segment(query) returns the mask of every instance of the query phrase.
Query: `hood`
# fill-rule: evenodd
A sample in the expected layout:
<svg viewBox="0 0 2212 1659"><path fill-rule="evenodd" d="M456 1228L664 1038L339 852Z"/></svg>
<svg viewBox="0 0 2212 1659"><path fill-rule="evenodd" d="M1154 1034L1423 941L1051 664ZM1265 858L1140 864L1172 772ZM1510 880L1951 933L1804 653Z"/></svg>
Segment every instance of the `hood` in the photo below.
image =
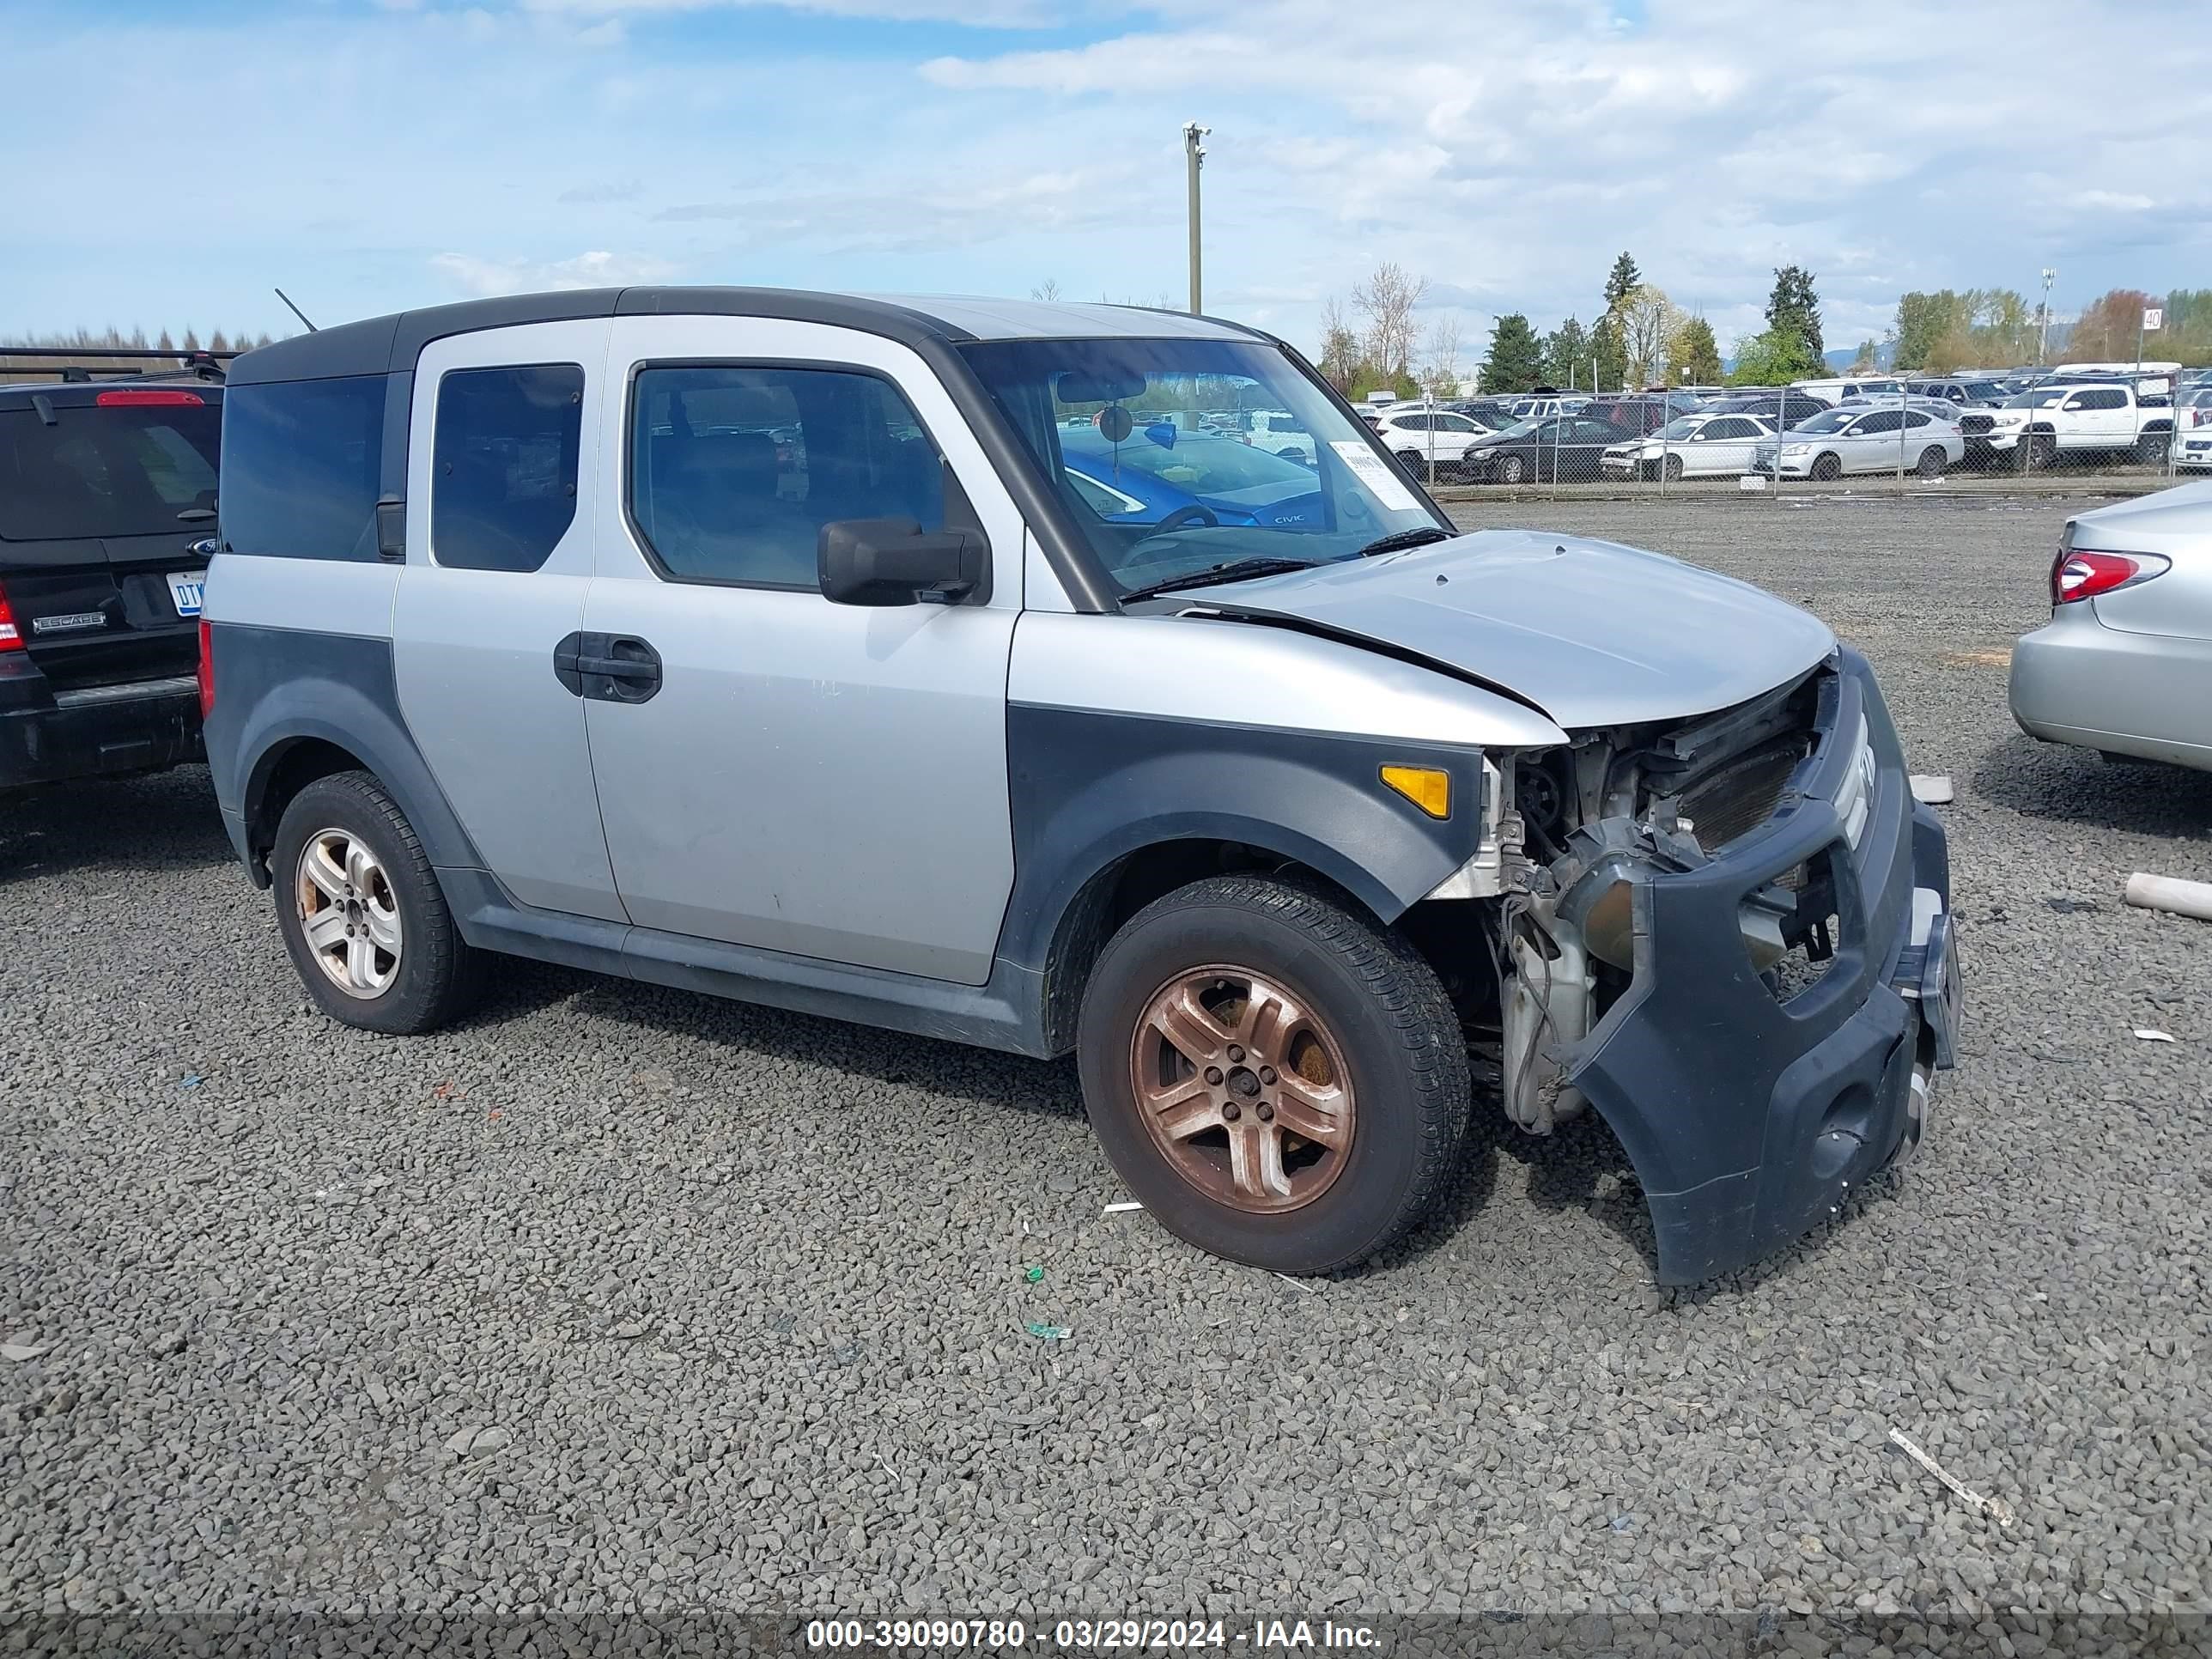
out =
<svg viewBox="0 0 2212 1659"><path fill-rule="evenodd" d="M1516 694L1568 730L1686 718L1740 703L1810 670L1836 649L1832 631L1810 613L1742 582L1617 544L1523 530L1485 531L1401 553L1190 592L1189 601L1236 613L1291 620L1422 657Z"/></svg>

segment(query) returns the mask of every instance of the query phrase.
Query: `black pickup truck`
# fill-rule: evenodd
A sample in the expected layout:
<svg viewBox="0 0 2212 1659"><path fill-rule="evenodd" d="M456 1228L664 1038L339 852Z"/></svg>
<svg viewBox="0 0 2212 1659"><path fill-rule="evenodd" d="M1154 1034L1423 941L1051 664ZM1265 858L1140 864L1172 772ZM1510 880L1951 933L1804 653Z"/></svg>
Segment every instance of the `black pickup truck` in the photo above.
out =
<svg viewBox="0 0 2212 1659"><path fill-rule="evenodd" d="M202 584L215 533L222 388L218 384L159 384L125 378L116 381L0 386L0 790L90 776L156 770L203 757L197 678Z"/></svg>

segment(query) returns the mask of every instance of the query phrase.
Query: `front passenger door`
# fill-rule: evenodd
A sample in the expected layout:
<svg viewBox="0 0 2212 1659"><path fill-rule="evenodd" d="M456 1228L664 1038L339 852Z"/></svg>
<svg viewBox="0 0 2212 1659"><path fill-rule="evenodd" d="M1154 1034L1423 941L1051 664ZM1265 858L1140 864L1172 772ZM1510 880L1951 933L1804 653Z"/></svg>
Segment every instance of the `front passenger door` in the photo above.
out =
<svg viewBox="0 0 2212 1659"><path fill-rule="evenodd" d="M639 927L846 964L979 986L988 977L1013 876L1006 743L1006 682L1021 590L1024 525L978 443L928 368L906 347L853 331L777 319L688 316L616 319L609 368L628 386L605 454L599 562L583 626L593 661L629 665L604 680L579 677L602 815L621 899ZM819 592L816 547L824 522L889 518L981 527L992 548L991 591L980 601L866 608L831 603Z"/></svg>

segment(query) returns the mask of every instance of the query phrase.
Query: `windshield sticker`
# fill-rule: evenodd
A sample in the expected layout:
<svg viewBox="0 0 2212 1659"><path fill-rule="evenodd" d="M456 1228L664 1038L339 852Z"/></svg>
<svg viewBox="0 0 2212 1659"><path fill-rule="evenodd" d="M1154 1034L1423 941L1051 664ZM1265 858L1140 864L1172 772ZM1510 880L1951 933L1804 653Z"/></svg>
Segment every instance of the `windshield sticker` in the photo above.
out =
<svg viewBox="0 0 2212 1659"><path fill-rule="evenodd" d="M1331 447L1353 473L1370 490L1385 510L1419 511L1419 503L1401 477L1364 441L1358 440L1332 441Z"/></svg>

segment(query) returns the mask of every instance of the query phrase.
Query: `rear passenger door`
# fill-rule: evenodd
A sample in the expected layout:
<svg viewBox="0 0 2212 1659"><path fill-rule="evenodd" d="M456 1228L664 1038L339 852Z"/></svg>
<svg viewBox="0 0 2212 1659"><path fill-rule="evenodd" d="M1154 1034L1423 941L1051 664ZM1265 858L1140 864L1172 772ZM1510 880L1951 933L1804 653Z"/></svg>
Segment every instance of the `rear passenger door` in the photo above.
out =
<svg viewBox="0 0 2212 1659"><path fill-rule="evenodd" d="M624 669L582 687L602 812L623 902L639 926L805 957L972 984L987 981L1013 878L1006 744L1006 678L1021 592L1024 521L941 385L910 349L857 331L778 319L643 315L614 319L609 370L626 388L600 453L599 570L587 602L586 638ZM980 525L992 546L993 580L987 602L869 608L831 604L819 592L816 548L825 521L872 518Z"/></svg>
<svg viewBox="0 0 2212 1659"><path fill-rule="evenodd" d="M592 566L596 470L589 466L606 400L607 321L582 319L483 331L432 342L418 360L413 391L407 498L407 558L394 610L394 658L400 707L427 763L489 870L517 900L535 907L616 921L624 920L599 817L582 708L556 673L562 642L580 630Z"/></svg>

